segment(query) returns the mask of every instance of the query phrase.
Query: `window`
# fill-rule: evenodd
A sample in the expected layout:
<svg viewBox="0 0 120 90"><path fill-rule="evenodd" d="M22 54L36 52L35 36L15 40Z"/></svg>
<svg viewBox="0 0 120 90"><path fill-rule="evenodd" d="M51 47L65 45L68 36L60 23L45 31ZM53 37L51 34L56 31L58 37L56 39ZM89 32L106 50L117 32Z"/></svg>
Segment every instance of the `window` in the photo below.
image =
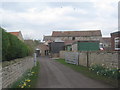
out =
<svg viewBox="0 0 120 90"><path fill-rule="evenodd" d="M72 40L75 40L75 37L72 37Z"/></svg>
<svg viewBox="0 0 120 90"><path fill-rule="evenodd" d="M116 37L114 40L115 42L115 50L120 50L120 37Z"/></svg>

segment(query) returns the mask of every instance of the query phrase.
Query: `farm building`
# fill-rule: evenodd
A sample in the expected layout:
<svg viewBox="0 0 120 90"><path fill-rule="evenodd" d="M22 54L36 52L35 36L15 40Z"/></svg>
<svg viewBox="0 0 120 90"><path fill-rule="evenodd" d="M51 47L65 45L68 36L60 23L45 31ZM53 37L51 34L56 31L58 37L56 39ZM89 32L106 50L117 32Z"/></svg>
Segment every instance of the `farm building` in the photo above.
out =
<svg viewBox="0 0 120 90"><path fill-rule="evenodd" d="M65 46L65 50L68 51L72 51L72 43L76 41L73 40L69 40L64 42Z"/></svg>
<svg viewBox="0 0 120 90"><path fill-rule="evenodd" d="M49 45L50 55L52 57L59 57L59 51L64 50L64 42L53 42L49 43L48 47Z"/></svg>
<svg viewBox="0 0 120 90"><path fill-rule="evenodd" d="M70 43L69 45L65 45L65 50L68 51L72 51L72 45Z"/></svg>
<svg viewBox="0 0 120 90"><path fill-rule="evenodd" d="M97 41L95 40L100 40L102 37L101 30L90 30L86 31L53 31L51 36L44 36L43 42L44 40L45 42L50 40L51 41L56 41L54 40L59 39L63 41L75 40L73 41L80 40L88 40L86 41L90 40Z"/></svg>
<svg viewBox="0 0 120 90"><path fill-rule="evenodd" d="M24 41L21 31L17 32L8 32L11 34L15 36L20 40L24 42Z"/></svg>
<svg viewBox="0 0 120 90"><path fill-rule="evenodd" d="M111 33L111 44L112 50L118 50L116 51L120 50L120 31L115 32Z"/></svg>
<svg viewBox="0 0 120 90"><path fill-rule="evenodd" d="M103 46L101 46L104 50L109 51L111 50L111 37L102 37L101 41L100 39L100 44Z"/></svg>
<svg viewBox="0 0 120 90"><path fill-rule="evenodd" d="M95 51L99 50L99 41L77 41L73 43L72 46L72 51Z"/></svg>
<svg viewBox="0 0 120 90"><path fill-rule="evenodd" d="M48 56L49 54L49 49L48 45L45 45L45 44L41 42L39 45L37 45L36 49L37 47L40 51L40 55L43 56Z"/></svg>

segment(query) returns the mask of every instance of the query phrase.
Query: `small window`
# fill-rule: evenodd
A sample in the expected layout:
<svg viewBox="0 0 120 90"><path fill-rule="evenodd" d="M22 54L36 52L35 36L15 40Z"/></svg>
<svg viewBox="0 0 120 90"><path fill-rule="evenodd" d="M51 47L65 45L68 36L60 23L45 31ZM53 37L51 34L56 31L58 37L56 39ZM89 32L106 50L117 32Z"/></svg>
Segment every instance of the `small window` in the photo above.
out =
<svg viewBox="0 0 120 90"><path fill-rule="evenodd" d="M72 37L72 40L75 40L75 37Z"/></svg>
<svg viewBox="0 0 120 90"><path fill-rule="evenodd" d="M115 50L120 50L120 37L116 37L115 40Z"/></svg>

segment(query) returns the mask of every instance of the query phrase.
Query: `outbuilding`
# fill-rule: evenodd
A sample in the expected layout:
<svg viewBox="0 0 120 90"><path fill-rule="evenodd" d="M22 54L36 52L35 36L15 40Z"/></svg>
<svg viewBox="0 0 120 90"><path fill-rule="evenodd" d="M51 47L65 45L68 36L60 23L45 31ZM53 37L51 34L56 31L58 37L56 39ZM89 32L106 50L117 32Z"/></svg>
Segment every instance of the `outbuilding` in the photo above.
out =
<svg viewBox="0 0 120 90"><path fill-rule="evenodd" d="M99 50L99 41L77 41L73 43L72 46L72 51L95 51Z"/></svg>
<svg viewBox="0 0 120 90"><path fill-rule="evenodd" d="M111 33L111 46L112 50L119 51L120 51L120 31L115 32Z"/></svg>
<svg viewBox="0 0 120 90"><path fill-rule="evenodd" d="M64 42L52 42L50 43L49 44L50 56L53 57L59 57L59 52L62 50L64 50Z"/></svg>

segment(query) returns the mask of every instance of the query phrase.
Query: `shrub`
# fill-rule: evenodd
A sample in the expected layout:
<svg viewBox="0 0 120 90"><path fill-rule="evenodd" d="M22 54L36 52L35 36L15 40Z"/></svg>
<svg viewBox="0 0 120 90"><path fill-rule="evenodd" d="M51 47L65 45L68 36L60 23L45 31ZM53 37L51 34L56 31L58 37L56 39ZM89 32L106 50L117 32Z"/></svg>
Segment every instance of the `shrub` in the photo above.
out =
<svg viewBox="0 0 120 90"><path fill-rule="evenodd" d="M30 54L30 50L28 46L23 42L21 41L15 36L11 34L6 32L4 29L0 28L0 29L2 32L2 61L9 61L17 58L21 58L29 55Z"/></svg>
<svg viewBox="0 0 120 90"><path fill-rule="evenodd" d="M90 70L98 75L104 76L110 78L116 79L120 79L120 70L118 69L116 69L112 68L114 69L108 68L106 68L100 65L95 65L91 66L92 67L88 70Z"/></svg>

